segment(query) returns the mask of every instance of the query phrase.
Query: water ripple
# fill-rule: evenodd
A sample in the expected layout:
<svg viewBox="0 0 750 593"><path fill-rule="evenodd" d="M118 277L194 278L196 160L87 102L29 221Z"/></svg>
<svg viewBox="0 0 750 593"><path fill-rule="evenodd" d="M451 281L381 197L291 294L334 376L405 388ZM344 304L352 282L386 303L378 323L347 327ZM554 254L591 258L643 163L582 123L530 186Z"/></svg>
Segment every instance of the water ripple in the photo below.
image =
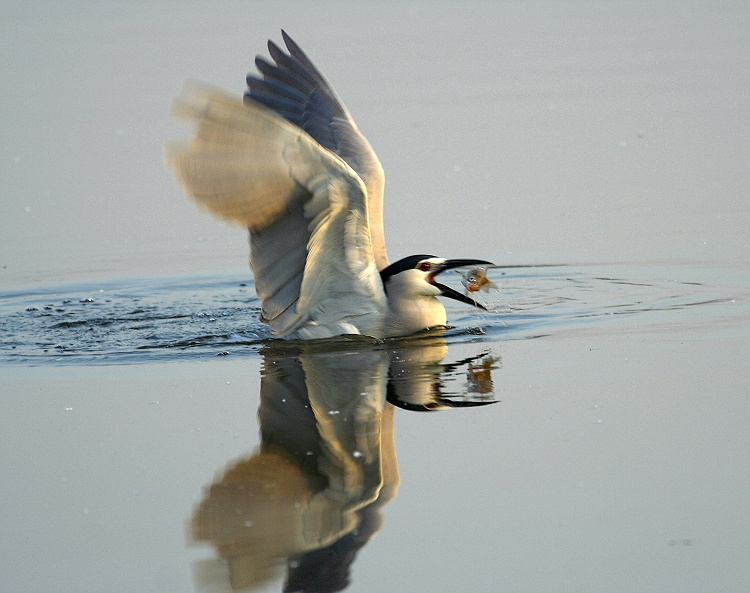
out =
<svg viewBox="0 0 750 593"><path fill-rule="evenodd" d="M259 321L260 305L249 276L223 276L122 280L51 286L41 289L0 292L0 362L7 364L107 364L146 363L208 356L257 355L258 350L272 339L267 327ZM668 269L643 266L590 267L582 266L495 268L487 274L501 289L482 298L491 311L479 312L447 300L451 328L446 335L448 342L487 341L534 338L556 332L595 326L602 332L615 331L625 323L627 329L657 327L672 324L710 324L748 318L749 277L720 269L677 267ZM460 289L457 276L454 287Z"/></svg>

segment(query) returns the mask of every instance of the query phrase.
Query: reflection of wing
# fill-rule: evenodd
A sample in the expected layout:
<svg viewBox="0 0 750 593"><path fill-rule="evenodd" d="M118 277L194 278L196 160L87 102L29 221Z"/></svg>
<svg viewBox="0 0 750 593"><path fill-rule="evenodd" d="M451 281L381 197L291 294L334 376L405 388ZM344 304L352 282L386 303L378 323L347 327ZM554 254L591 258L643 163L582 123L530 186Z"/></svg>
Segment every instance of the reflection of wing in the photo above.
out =
<svg viewBox="0 0 750 593"><path fill-rule="evenodd" d="M369 220L375 260L379 271L388 266L383 230L382 210L384 182L383 169L375 153L366 139L360 132L348 111L333 89L310 60L292 39L282 30L282 35L289 55L270 40L267 47L275 65L258 56L255 63L262 77L251 74L247 77L248 88L245 94L246 99L264 104L295 125L306 131L316 141L345 160L363 181L367 187Z"/></svg>
<svg viewBox="0 0 750 593"><path fill-rule="evenodd" d="M395 497L400 481L393 432L394 406L385 402L386 388L397 394L396 404L411 409L439 409L456 404L444 395L442 386L471 364L485 362L486 352L451 364L442 364L448 346L442 338L437 336L376 349L369 343L350 341L347 350L333 349L331 343L298 342L292 346L270 346L265 349L259 414L262 442L259 453L230 466L208 490L193 516L193 538L212 543L226 563L234 590L255 587L274 577L274 568L285 561L290 566L286 590L341 590L357 553L382 525L381 508ZM204 589L215 588L217 564L206 561L196 564L197 578L206 581ZM493 367L488 362L479 372L483 381Z"/></svg>
<svg viewBox="0 0 750 593"><path fill-rule="evenodd" d="M324 353L300 356L300 360L304 369L310 404L317 420L318 429L324 449L319 468L328 478L328 487L330 494L342 500L348 499L355 509L374 500L381 486L380 448L381 414L385 400L385 388L387 380L387 354L382 351L363 351Z"/></svg>
<svg viewBox="0 0 750 593"><path fill-rule="evenodd" d="M314 575L321 575L320 564L328 547L336 549L326 561L339 567L329 567L331 574L345 574L356 553L380 527L379 509L395 496L398 478L392 428L393 407L385 403L388 353L366 349L360 351L304 353L298 356L266 354L262 379L260 411L262 445L259 453L228 468L219 481L213 484L193 516L193 538L212 542L228 562L234 589L256 586L272 577L274 565L295 557L294 579L302 579L309 566L304 558L316 558Z"/></svg>
<svg viewBox="0 0 750 593"><path fill-rule="evenodd" d="M323 147L302 130L255 101L243 102L219 90L194 83L187 86L173 104L172 115L195 123L194 137L189 141L167 145L165 156L188 193L201 205L221 218L247 225L251 232L251 263L264 318L274 334L295 337L324 337L345 333L379 334L379 323L385 308L385 297L373 255L368 221L366 188L359 177L345 161Z"/></svg>

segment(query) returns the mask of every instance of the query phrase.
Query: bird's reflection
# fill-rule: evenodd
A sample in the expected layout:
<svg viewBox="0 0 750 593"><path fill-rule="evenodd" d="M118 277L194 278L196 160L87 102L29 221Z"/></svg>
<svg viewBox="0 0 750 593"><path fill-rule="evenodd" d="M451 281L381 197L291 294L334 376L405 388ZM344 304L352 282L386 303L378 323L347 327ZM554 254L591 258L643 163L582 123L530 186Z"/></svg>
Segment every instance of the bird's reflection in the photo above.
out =
<svg viewBox="0 0 750 593"><path fill-rule="evenodd" d="M281 566L286 565L287 573L283 591L340 591L348 585L349 569L360 548L378 531L382 523L381 508L395 497L400 480L395 449L393 422L395 407L427 411L456 406L481 405L494 402L491 373L498 363L487 351L454 363L443 363L448 347L441 337L428 337L415 343L373 345L370 341L348 343L343 350L340 342L296 344L293 349L268 347L264 352L259 413L261 444L258 451L247 459L230 464L208 489L193 515L191 529L193 542L210 542L218 551L220 562L201 561L196 564L196 580L199 587L215 590L222 580L234 590L258 588L277 576Z"/></svg>

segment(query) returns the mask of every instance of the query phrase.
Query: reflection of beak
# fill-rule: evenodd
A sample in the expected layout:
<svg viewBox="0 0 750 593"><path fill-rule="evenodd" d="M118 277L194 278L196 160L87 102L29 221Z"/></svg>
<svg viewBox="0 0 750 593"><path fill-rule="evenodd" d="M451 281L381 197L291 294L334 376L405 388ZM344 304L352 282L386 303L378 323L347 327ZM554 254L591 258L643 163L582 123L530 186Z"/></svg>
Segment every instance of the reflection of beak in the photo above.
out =
<svg viewBox="0 0 750 593"><path fill-rule="evenodd" d="M436 396L432 400L425 402L412 402L401 398L397 392L393 382L389 382L387 389L387 401L394 406L405 410L412 411L425 412L440 411L452 408L483 406L496 403L501 400L467 400L463 401L449 398Z"/></svg>
<svg viewBox="0 0 750 593"><path fill-rule="evenodd" d="M447 270L460 267L464 267L480 265L495 265L490 262L484 260L464 259L455 259L451 260L447 260L435 268L428 278L428 282L430 282L434 285L441 291L441 295L476 307L485 310L487 310L482 304L467 296L460 293L449 287L434 280L434 277Z"/></svg>

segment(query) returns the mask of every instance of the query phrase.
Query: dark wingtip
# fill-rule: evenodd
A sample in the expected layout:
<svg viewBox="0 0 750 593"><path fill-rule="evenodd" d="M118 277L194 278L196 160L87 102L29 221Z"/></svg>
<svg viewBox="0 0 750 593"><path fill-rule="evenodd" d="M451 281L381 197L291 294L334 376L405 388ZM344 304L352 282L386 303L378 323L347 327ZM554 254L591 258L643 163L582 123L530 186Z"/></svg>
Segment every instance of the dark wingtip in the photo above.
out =
<svg viewBox="0 0 750 593"><path fill-rule="evenodd" d="M291 55L300 54L305 55L297 43L293 40L291 36L287 34L285 30L282 29L282 37L285 44Z"/></svg>
<svg viewBox="0 0 750 593"><path fill-rule="evenodd" d="M277 57L283 54L283 51L273 40L269 39L267 45L269 53L274 60L278 63Z"/></svg>

